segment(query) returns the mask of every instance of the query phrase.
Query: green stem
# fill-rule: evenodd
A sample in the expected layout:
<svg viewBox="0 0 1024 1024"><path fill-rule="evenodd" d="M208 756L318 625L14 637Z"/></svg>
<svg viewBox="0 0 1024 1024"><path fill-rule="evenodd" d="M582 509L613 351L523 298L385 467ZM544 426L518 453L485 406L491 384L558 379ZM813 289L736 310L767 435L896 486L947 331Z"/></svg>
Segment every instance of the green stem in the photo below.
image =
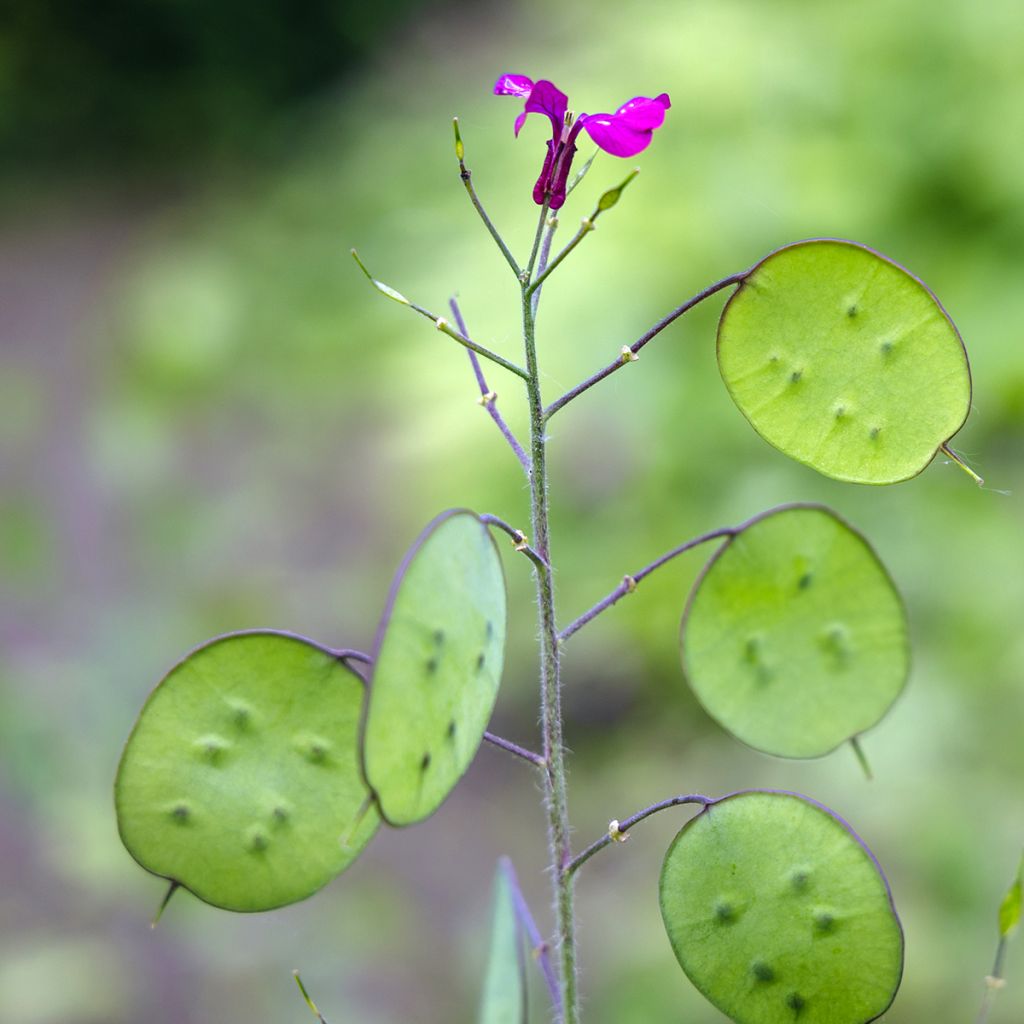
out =
<svg viewBox="0 0 1024 1024"><path fill-rule="evenodd" d="M559 644L555 613L553 580L551 568L544 415L535 342L535 313L527 280L522 286L522 311L530 421L530 488L533 543L544 564L534 564L541 640L540 651L540 675L545 797L548 821L550 863L554 894L558 943L557 953L562 1001L560 1024L579 1024L573 879L563 872L571 857L565 762L563 742L559 664ZM546 203L541 212L537 235L539 241L547 213ZM535 244L532 268L537 248Z"/></svg>

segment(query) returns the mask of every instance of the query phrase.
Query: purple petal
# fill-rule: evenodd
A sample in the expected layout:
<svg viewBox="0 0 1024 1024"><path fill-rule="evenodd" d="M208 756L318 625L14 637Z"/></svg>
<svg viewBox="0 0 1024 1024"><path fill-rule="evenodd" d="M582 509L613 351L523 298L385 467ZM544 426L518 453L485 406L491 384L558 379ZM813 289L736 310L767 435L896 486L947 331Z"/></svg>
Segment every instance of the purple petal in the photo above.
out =
<svg viewBox="0 0 1024 1024"><path fill-rule="evenodd" d="M602 113L583 116L579 119L583 127L598 146L610 154L621 157L631 157L645 149L653 138L653 131L663 123L666 111L670 106L669 96L664 93L655 98L636 97L622 106L613 114Z"/></svg>
<svg viewBox="0 0 1024 1024"><path fill-rule="evenodd" d="M493 89L494 95L512 95L524 97L529 97L534 84L531 79L523 75L505 74L498 78Z"/></svg>
<svg viewBox="0 0 1024 1024"><path fill-rule="evenodd" d="M565 116L568 106L568 97L547 80L540 80L533 85L524 107L526 113L541 113L547 115L552 124L554 138L558 138L561 134Z"/></svg>
<svg viewBox="0 0 1024 1024"><path fill-rule="evenodd" d="M647 129L652 130L661 126L664 121L666 111L671 105L667 93L663 93L651 100L645 97L635 97L619 108L614 116L624 119L628 119L632 127L639 129Z"/></svg>

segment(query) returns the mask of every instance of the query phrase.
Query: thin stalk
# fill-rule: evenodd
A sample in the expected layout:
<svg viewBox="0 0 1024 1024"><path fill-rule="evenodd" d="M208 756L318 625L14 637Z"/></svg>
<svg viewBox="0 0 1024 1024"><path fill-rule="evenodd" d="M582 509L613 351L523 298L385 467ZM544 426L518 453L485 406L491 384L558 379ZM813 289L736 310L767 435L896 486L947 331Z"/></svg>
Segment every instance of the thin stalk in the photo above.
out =
<svg viewBox="0 0 1024 1024"><path fill-rule="evenodd" d="M686 804L701 804L703 809L714 803L714 799L700 795L693 794L682 796L677 796L661 801L642 810L622 821L611 821L609 830L604 836L593 843L564 866L563 875L568 879L590 858L613 842L625 842L628 838L629 829L659 811Z"/></svg>
<svg viewBox="0 0 1024 1024"><path fill-rule="evenodd" d="M676 557L700 545L715 539L734 536L737 531L733 528L720 528L683 543L660 557L634 574L626 575L621 583L604 598L559 633L559 642L564 641L602 612L616 603L624 596L633 592L641 581L657 569Z"/></svg>
<svg viewBox="0 0 1024 1024"><path fill-rule="evenodd" d="M549 266L542 268L530 288L531 293L538 290L549 276L579 244L587 234L594 230L594 215L589 218L585 218L577 232L573 237L563 248Z"/></svg>
<svg viewBox="0 0 1024 1024"><path fill-rule="evenodd" d="M472 204L515 275L519 278L522 271L514 257L480 202L472 183L472 173L466 166L464 159L464 153L458 118L453 118L453 124L456 141L456 154L458 159L461 179Z"/></svg>
<svg viewBox="0 0 1024 1024"><path fill-rule="evenodd" d="M495 734L485 731L483 738L492 745L541 768L545 767L545 762L543 757Z"/></svg>
<svg viewBox="0 0 1024 1024"><path fill-rule="evenodd" d="M550 196L546 196L540 215L528 265L520 279L528 297L528 291L541 244L543 231L549 211ZM525 275L526 281L522 282Z"/></svg>
<svg viewBox="0 0 1024 1024"><path fill-rule="evenodd" d="M544 562L534 563L540 635L540 677L543 744L545 801L548 819L549 850L556 917L557 951L562 1002L559 1024L579 1024L579 1006L577 986L575 922L572 879L563 872L571 856L559 669L559 650L551 569L544 416L536 352L534 311L527 280L522 283L522 320L527 372L527 390L530 419L530 487L532 534L536 548ZM531 274L548 211L546 202L541 211L529 267Z"/></svg>
<svg viewBox="0 0 1024 1024"><path fill-rule="evenodd" d="M505 872L511 888L517 918L530 943L532 954L544 977L556 1014L561 1013L561 994L556 975L550 961L548 942L543 939L528 907L510 858L503 857L500 862L502 868Z"/></svg>
<svg viewBox="0 0 1024 1024"><path fill-rule="evenodd" d="M751 271L748 270L725 278L709 286L662 319L630 346L626 347L621 355L614 361L554 401L544 411L545 420L549 419L556 412L584 392L631 361L645 345L679 317L701 302L727 287L742 284Z"/></svg>
<svg viewBox="0 0 1024 1024"><path fill-rule="evenodd" d="M987 1024L992 1005L996 994L1006 984L1003 975L1003 969L1007 943L1007 936L1001 936L997 948L994 966L991 974L987 976L985 980L986 986L978 1015L976 1019L976 1024Z"/></svg>
<svg viewBox="0 0 1024 1024"><path fill-rule="evenodd" d="M408 305L419 314L431 320L437 329L455 340L468 349L484 357L525 380L528 379L527 371L503 357L466 337L450 325L446 319L437 316L425 308L406 299Z"/></svg>
<svg viewBox="0 0 1024 1024"><path fill-rule="evenodd" d="M543 277L547 267L554 236L559 224L557 214L552 213L548 219L548 228L544 236L541 248L537 271L537 278ZM540 296L540 288L531 286L532 294L532 307L535 318Z"/></svg>
<svg viewBox="0 0 1024 1024"><path fill-rule="evenodd" d="M327 1022L310 996L304 985L299 974L298 970L293 970L293 976L304 1000L311 1012L321 1024L327 1024Z"/></svg>
<svg viewBox="0 0 1024 1024"><path fill-rule="evenodd" d="M480 401L508 443L524 470L529 473L529 461L521 445L497 408L497 394L491 391L488 385L476 353L470 349L466 349L480 392ZM468 337L468 331L459 306L455 298L451 298L449 304L452 314L462 335Z"/></svg>
<svg viewBox="0 0 1024 1024"><path fill-rule="evenodd" d="M537 551L528 544L528 539L522 531L516 529L506 522L498 517L490 514L484 514L479 517L481 521L487 525L491 525L505 532L513 541L516 551L523 553L540 569L544 571L548 570L547 562Z"/></svg>

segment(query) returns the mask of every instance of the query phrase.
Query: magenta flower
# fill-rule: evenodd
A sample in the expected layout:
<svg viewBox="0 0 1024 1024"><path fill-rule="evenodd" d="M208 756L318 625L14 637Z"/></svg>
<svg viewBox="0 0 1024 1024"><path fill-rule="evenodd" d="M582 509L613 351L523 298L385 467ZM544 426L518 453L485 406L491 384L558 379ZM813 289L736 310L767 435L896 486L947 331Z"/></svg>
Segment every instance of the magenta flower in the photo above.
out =
<svg viewBox="0 0 1024 1024"><path fill-rule="evenodd" d="M545 114L551 122L552 132L542 170L533 191L533 198L539 206L547 200L552 211L559 209L565 200L568 175L576 149L575 140L584 128L599 148L613 155L626 158L636 155L648 146L655 130L663 123L666 110L671 106L668 94L663 93L653 99L636 96L612 113L582 114L574 122L568 111L568 98L548 80L534 82L526 76L507 74L498 79L492 92L497 95L511 95L525 98L524 110L516 118L514 130L517 137L529 113Z"/></svg>

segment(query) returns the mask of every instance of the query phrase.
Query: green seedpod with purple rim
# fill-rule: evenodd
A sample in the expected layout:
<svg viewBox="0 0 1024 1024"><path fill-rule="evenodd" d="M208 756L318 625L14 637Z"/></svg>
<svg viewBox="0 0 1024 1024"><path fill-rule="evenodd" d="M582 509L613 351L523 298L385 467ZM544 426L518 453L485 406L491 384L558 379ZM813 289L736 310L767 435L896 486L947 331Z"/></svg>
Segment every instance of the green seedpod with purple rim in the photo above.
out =
<svg viewBox="0 0 1024 1024"><path fill-rule="evenodd" d="M366 684L334 652L296 634L254 630L217 638L196 649L170 671L149 697L126 744L115 783L116 812L122 841L142 867L188 889L209 904L235 911L264 911L307 898L348 866L372 837L380 822L359 771L357 741Z"/></svg>
<svg viewBox="0 0 1024 1024"><path fill-rule="evenodd" d="M732 398L757 432L776 449L832 478L856 483L885 484L904 480L920 473L966 420L972 399L968 358L956 327L929 288L900 265L861 244L837 239L814 239L785 246L760 261L746 276L723 310L719 324L717 349L720 372Z"/></svg>
<svg viewBox="0 0 1024 1024"><path fill-rule="evenodd" d="M832 511L820 505L789 505L763 513L735 532L712 557L692 590L682 621L680 642L683 669L691 688L709 714L743 743L776 756L802 758L822 756L878 723L906 685L910 662L907 619L901 597L886 569L865 539Z"/></svg>
<svg viewBox="0 0 1024 1024"><path fill-rule="evenodd" d="M501 558L488 528L474 512L456 509L441 514L424 529L397 572L377 634L361 745L363 774L385 822L399 827L425 819L437 809L468 768L479 747L495 703L503 667L506 626L506 590Z"/></svg>
<svg viewBox="0 0 1024 1024"><path fill-rule="evenodd" d="M756 790L737 793L711 802L679 831L666 855L660 878L660 905L669 940L682 969L701 993L736 1024L866 1024L882 1015L893 1001L903 973L903 935L887 881L872 853L844 820L817 802L795 793Z"/></svg>

